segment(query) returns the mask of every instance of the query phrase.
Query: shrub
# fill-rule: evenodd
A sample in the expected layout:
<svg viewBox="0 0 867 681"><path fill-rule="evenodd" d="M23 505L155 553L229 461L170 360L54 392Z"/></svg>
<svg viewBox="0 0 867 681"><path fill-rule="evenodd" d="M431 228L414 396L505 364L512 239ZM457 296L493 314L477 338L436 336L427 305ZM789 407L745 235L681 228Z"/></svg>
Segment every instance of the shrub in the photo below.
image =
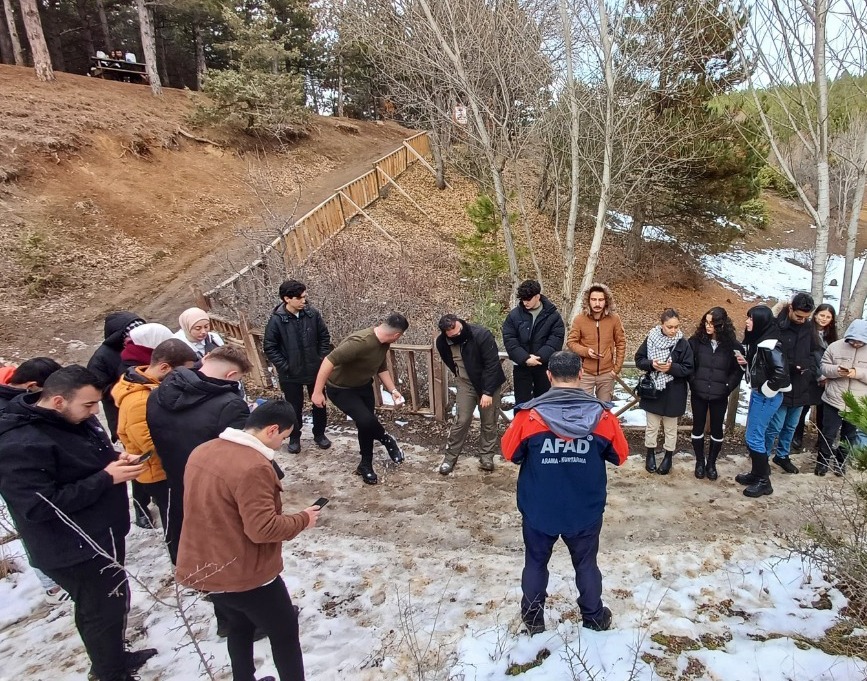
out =
<svg viewBox="0 0 867 681"><path fill-rule="evenodd" d="M781 173L773 165L765 165L759 170L757 178L759 185L763 189L773 190L785 198L793 199L797 197L797 193L793 184Z"/></svg>

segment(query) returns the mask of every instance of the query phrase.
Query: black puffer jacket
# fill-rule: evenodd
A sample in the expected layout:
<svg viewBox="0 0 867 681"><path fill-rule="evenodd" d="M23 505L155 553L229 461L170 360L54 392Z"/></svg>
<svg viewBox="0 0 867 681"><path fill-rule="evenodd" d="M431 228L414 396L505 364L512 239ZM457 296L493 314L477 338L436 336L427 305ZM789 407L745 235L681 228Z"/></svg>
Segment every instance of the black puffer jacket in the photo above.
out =
<svg viewBox="0 0 867 681"><path fill-rule="evenodd" d="M642 397L639 404L640 408L650 413L666 417L679 417L685 413L686 407L688 380L693 371L693 351L687 339L682 337L675 345L670 357L671 361L671 368L668 374L675 378L666 385L659 398L651 400ZM643 371L654 371L652 362L648 357L647 342L646 338L635 355L636 366Z"/></svg>
<svg viewBox="0 0 867 681"><path fill-rule="evenodd" d="M791 382L792 390L784 394L783 406L791 407L811 405L820 372L819 367L823 350L821 342L815 333L811 323L797 324L788 319L788 306L777 316L776 321L779 332L779 340L787 360Z"/></svg>
<svg viewBox="0 0 867 681"><path fill-rule="evenodd" d="M735 349L743 354L743 348L739 343L732 347L719 345L714 349L709 339L693 336L689 341L694 357L694 372L689 382L692 393L702 399L710 401L725 398L738 387L744 373L738 362L734 353Z"/></svg>
<svg viewBox="0 0 867 681"><path fill-rule="evenodd" d="M9 386L11 385L0 384L0 412L2 412L14 398L21 394L25 394L26 390Z"/></svg>
<svg viewBox="0 0 867 681"><path fill-rule="evenodd" d="M281 380L291 383L310 384L314 382L322 360L331 351L331 339L329 331L318 310L308 304L298 317L286 311L285 305L281 304L274 309L265 329L263 343L263 348L267 357L277 370Z"/></svg>
<svg viewBox="0 0 867 681"><path fill-rule="evenodd" d="M149 396L146 411L147 424L156 449L171 484L182 484L186 463L193 449L201 444L217 437L226 427L243 428L250 411L241 394L238 382L209 378L195 370L181 367L171 372Z"/></svg>
<svg viewBox="0 0 867 681"><path fill-rule="evenodd" d="M486 328L460 320L463 328L459 336L450 340L460 345L461 355L469 378L477 394L492 396L505 381L506 377L500 362L497 344L491 332ZM456 376L457 370L448 340L443 332L436 338L436 347L443 361Z"/></svg>
<svg viewBox="0 0 867 681"><path fill-rule="evenodd" d="M543 295L540 299L542 306L534 325L532 316L520 302L509 314L502 325L503 342L510 359L518 366L524 366L531 353L539 356L544 366L554 352L564 349L565 325L556 305Z"/></svg>
<svg viewBox="0 0 867 681"><path fill-rule="evenodd" d="M123 541L130 527L126 484L113 484L111 476L103 469L118 457L96 417L78 424L69 423L58 412L37 407L38 394L25 394L14 399L0 417L0 490L27 549L33 565L44 570L68 567L93 559L94 551L78 533L62 521L46 498L102 548L112 554L115 542Z"/></svg>
<svg viewBox="0 0 867 681"><path fill-rule="evenodd" d="M102 403L112 440L116 440L116 433L118 417L118 410L111 396L111 390L122 373L121 357L124 341L124 331L132 323L136 321L145 322L133 312L121 311L109 314L105 319L104 328L104 340L94 353L88 362L87 367L99 380L103 393Z"/></svg>

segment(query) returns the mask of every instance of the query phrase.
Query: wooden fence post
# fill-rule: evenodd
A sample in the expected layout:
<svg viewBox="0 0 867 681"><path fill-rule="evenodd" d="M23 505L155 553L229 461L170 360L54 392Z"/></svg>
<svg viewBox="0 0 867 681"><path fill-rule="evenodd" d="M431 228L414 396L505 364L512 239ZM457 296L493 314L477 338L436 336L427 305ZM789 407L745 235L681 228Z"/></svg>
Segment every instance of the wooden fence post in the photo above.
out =
<svg viewBox="0 0 867 681"><path fill-rule="evenodd" d="M730 433L736 424L736 418L740 400L741 386L739 385L737 389L732 392L729 397L728 402L725 421L725 431Z"/></svg>
<svg viewBox="0 0 867 681"><path fill-rule="evenodd" d="M435 420L440 421L445 421L448 403L448 380L443 363L435 346L435 334L430 350L432 394L432 402L431 406L434 414Z"/></svg>
<svg viewBox="0 0 867 681"><path fill-rule="evenodd" d="M241 334L247 356L253 366L252 377L254 382L261 388L270 388L269 374L263 363L253 334L250 327L248 318L245 312L239 309L238 311Z"/></svg>

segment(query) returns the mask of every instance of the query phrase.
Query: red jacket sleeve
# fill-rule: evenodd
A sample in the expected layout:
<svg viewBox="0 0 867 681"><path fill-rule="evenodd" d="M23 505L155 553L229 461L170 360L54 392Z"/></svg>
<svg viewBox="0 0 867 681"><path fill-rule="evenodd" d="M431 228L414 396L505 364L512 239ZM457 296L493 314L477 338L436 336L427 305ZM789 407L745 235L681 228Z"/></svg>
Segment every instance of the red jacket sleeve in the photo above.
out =
<svg viewBox="0 0 867 681"><path fill-rule="evenodd" d="M610 462L618 466L623 465L627 459L629 452L629 447L618 419L610 410L606 410L599 422L594 430L595 434L608 440L610 444L606 457Z"/></svg>

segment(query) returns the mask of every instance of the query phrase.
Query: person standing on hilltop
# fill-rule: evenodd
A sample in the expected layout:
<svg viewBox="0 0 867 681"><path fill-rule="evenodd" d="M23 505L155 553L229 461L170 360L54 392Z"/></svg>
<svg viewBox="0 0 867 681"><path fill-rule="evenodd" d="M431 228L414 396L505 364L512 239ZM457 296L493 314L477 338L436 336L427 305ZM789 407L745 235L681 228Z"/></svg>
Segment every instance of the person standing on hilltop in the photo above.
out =
<svg viewBox="0 0 867 681"><path fill-rule="evenodd" d="M646 412L647 424L645 434L646 458L645 467L648 472L666 475L671 471L677 440L677 419L685 413L689 380L694 368L694 358L692 348L680 329L681 320L676 310L668 308L661 314L659 324L652 328L635 355L636 368L646 372L655 389L655 396L642 394L638 406ZM656 446L660 427L664 433L664 458L657 469L656 463Z"/></svg>
<svg viewBox="0 0 867 681"><path fill-rule="evenodd" d="M582 389L605 402L613 401L615 378L621 371L626 355L626 336L620 316L615 311L613 297L609 288L602 283L592 283L582 295L583 309L573 319L567 340L568 349L578 354L583 359L582 382Z"/></svg>
<svg viewBox="0 0 867 681"><path fill-rule="evenodd" d="M525 557L522 579L521 618L531 636L545 631L544 612L549 574L548 564L558 537L567 545L575 572L579 608L585 629L598 631L610 629L612 612L602 601L602 576L596 561L607 496L606 462L620 467L626 460L630 450L617 418L605 403L589 395L580 388L581 358L569 350L555 353L550 357L547 370L553 387L541 396L516 407L515 417L501 440L504 459L520 465L517 486L517 503L521 514Z"/></svg>
<svg viewBox="0 0 867 681"><path fill-rule="evenodd" d="M218 333L211 331L208 313L197 307L185 309L179 317L180 329L175 333L175 337L187 343L196 353L200 358L215 349L224 345L224 341Z"/></svg>
<svg viewBox="0 0 867 681"><path fill-rule="evenodd" d="M438 469L443 476L451 473L462 451L477 407L480 415L479 468L489 472L494 470L493 458L497 450L497 423L500 410L501 388L506 379L500 360L497 344L491 332L482 326L467 323L453 314L446 314L439 321L440 333L435 342L439 355L455 377L457 382L456 417L451 427L443 461Z"/></svg>
<svg viewBox="0 0 867 681"><path fill-rule="evenodd" d="M551 387L547 377L547 361L553 353L562 349L565 335L565 326L556 306L542 293L540 283L534 280L526 280L520 284L517 290L518 304L508 315L502 326L502 336L505 349L514 364L513 379L515 403L519 404L541 395Z"/></svg>
<svg viewBox="0 0 867 681"><path fill-rule="evenodd" d="M693 417L692 443L696 459L695 468L695 477L701 479L705 477L713 481L718 478L716 463L724 441L724 422L728 404L728 398L732 391L738 389L744 372L740 363L743 359L743 348L737 340L734 325L723 307L714 307L706 312L689 341L693 352L695 369L690 381L691 408ZM710 414L710 447L705 460L705 428Z"/></svg>
<svg viewBox="0 0 867 681"><path fill-rule="evenodd" d="M93 373L99 381L103 392L102 404L112 443L117 441L117 431L118 413L117 408L111 396L111 390L121 375L121 353L132 329L138 326L145 324L145 320L131 312L126 311L112 312L106 316L104 326L104 340L94 353L88 362L87 369Z"/></svg>
<svg viewBox="0 0 867 681"><path fill-rule="evenodd" d="M293 429L288 445L288 450L291 454L300 452L305 386L311 399L314 391L316 377L323 359L331 349L331 339L329 331L319 311L308 303L307 287L297 280L287 280L280 285L278 294L282 302L274 308L265 328L263 346L265 354L277 370L280 387L286 399L294 408L298 421L297 427ZM313 432L314 443L321 449L329 449L332 443L325 435L327 423L327 410L314 404L312 408Z"/></svg>
<svg viewBox="0 0 867 681"><path fill-rule="evenodd" d="M386 360L390 345L398 341L408 328L409 322L401 313L391 313L387 319L374 327L354 332L348 336L323 360L316 378L312 399L313 405L325 408L326 396L356 423L361 460L355 472L367 484L376 485L379 479L373 468L373 442L377 440L382 443L390 457L395 463L403 463L404 454L394 437L387 433L375 413L375 400L373 390L373 376L377 375L396 405L403 404L404 400L389 371Z"/></svg>

